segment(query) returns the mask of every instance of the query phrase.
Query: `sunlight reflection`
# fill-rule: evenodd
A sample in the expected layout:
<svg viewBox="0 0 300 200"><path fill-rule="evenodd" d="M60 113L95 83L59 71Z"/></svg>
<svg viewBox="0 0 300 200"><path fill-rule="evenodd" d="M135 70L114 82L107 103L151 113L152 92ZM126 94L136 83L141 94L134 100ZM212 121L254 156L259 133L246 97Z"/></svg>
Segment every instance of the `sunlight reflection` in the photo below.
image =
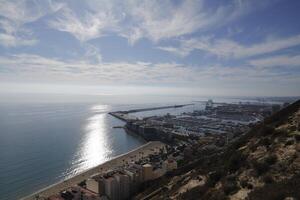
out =
<svg viewBox="0 0 300 200"><path fill-rule="evenodd" d="M112 149L110 145L109 138L109 131L110 127L108 127L107 122L107 118L108 106L104 105L95 105L91 109L94 115L87 120L87 124L85 128L85 132L79 149L77 154L73 160L73 163L76 167L72 170L71 174L76 174L83 171L93 167L109 159L109 155L112 153Z"/></svg>
<svg viewBox="0 0 300 200"><path fill-rule="evenodd" d="M93 167L102 162L106 160L109 153L111 153L111 147L109 146L107 129L107 125L105 121L106 114L97 114L89 119L89 123L86 128L87 132L87 137L84 144L83 145L82 154L82 158L86 160L85 162L85 166L83 167L87 168Z"/></svg>

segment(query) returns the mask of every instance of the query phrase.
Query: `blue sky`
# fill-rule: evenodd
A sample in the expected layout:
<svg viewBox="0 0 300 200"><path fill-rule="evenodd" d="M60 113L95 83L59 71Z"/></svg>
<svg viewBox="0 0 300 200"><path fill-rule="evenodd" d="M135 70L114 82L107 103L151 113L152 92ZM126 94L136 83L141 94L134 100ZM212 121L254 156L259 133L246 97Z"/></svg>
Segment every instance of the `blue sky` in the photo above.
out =
<svg viewBox="0 0 300 200"><path fill-rule="evenodd" d="M154 94L259 96L277 96L300 95L300 0L232 0L214 1L208 0L178 1L139 1L89 0L85 1L73 0L66 1L50 0L0 0L0 92L46 92L108 94L124 94L131 93Z"/></svg>

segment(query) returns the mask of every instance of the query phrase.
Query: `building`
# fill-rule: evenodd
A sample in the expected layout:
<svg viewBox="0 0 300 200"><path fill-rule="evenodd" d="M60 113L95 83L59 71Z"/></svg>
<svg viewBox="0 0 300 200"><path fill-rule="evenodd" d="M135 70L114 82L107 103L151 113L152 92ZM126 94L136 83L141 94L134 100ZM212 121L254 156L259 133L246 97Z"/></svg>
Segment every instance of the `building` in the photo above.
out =
<svg viewBox="0 0 300 200"><path fill-rule="evenodd" d="M114 175L115 178L118 182L120 187L120 191L119 196L120 194L120 199L128 199L130 196L130 179L128 175L122 172L119 172Z"/></svg>
<svg viewBox="0 0 300 200"><path fill-rule="evenodd" d="M145 164L141 167L143 167L143 181L146 181L154 179L153 168L154 167L150 164Z"/></svg>
<svg viewBox="0 0 300 200"><path fill-rule="evenodd" d="M120 186L118 181L112 176L109 176L104 179L105 187L105 193L107 197L111 200L120 200Z"/></svg>
<svg viewBox="0 0 300 200"><path fill-rule="evenodd" d="M104 195L105 193L105 186L103 177L99 176L95 176L91 178L86 181L86 188L91 191L99 195L100 196Z"/></svg>

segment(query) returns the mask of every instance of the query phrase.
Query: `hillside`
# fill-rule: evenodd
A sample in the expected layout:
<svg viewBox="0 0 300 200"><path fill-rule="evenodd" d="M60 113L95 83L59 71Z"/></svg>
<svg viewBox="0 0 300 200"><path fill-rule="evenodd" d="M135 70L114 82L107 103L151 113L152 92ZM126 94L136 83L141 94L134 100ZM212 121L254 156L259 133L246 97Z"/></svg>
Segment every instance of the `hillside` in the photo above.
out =
<svg viewBox="0 0 300 200"><path fill-rule="evenodd" d="M193 163L183 167L168 176L149 184L146 190L136 196L136 199L230 199L234 200L243 199L248 199L252 200L261 199L269 200L278 199L300 199L300 115L300 101L296 102L281 110L254 127L247 133L243 135L230 145L223 151L207 156L201 156Z"/></svg>

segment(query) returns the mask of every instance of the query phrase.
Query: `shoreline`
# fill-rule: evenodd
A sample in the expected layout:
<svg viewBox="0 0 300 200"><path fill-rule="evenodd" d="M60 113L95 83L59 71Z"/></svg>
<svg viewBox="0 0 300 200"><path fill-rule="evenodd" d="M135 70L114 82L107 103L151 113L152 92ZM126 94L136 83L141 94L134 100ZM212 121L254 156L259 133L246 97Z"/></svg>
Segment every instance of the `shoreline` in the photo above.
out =
<svg viewBox="0 0 300 200"><path fill-rule="evenodd" d="M100 173L112 168L118 167L123 165L127 160L128 162L137 160L140 158L148 155L155 152L156 149L159 149L165 146L165 144L161 142L157 141L153 141L145 144L139 147L128 152L115 157L110 160L92 168L86 170L72 177L48 186L29 195L21 198L21 200L36 200L36 196L43 197L48 197L52 195L57 194L61 191L66 189L79 183L97 173ZM140 153L143 152L143 154Z"/></svg>

